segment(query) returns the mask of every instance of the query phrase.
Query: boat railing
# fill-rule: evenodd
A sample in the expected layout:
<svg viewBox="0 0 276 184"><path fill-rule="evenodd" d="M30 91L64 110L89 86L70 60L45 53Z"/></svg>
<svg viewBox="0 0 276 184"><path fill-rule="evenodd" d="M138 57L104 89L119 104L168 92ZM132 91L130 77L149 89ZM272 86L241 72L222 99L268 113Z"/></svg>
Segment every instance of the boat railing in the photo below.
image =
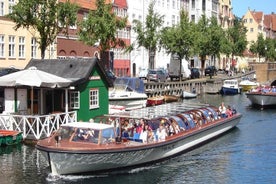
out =
<svg viewBox="0 0 276 184"><path fill-rule="evenodd" d="M76 118L76 113L77 112L74 111L66 113L64 112L54 113L46 115L29 115L7 114L0 114L0 129L11 130L19 131L22 132L23 138L24 139L34 139L38 140L44 137L48 137L55 131L57 131L60 126L60 125L65 124L72 122L76 122L77 116Z"/></svg>

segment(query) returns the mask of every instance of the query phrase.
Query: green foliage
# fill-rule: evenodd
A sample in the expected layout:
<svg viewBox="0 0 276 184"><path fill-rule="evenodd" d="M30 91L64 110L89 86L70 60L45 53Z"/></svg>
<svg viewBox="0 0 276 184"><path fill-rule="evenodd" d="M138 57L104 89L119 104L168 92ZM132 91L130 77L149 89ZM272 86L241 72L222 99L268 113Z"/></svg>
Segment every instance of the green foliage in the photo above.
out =
<svg viewBox="0 0 276 184"><path fill-rule="evenodd" d="M226 36L230 47L232 58L235 56L242 56L243 54L243 52L246 48L247 44L246 33L247 31L242 22L243 21L237 18L234 21L234 26L229 28L228 28Z"/></svg>
<svg viewBox="0 0 276 184"><path fill-rule="evenodd" d="M179 24L172 27L168 27L163 29L162 31L161 38L161 44L166 50L168 54L172 54L174 55L176 54L180 59L181 60L185 57L187 57L191 55L191 49L193 48L194 40L194 26L190 21L189 23L188 15L184 10L180 10L180 22Z"/></svg>
<svg viewBox="0 0 276 184"><path fill-rule="evenodd" d="M149 68L154 68L154 65L151 60L150 57L151 53L153 56L153 61L154 59L156 50L157 50L160 40L160 35L161 33L160 28L162 27L163 21L163 17L165 17L158 14L159 13L154 12L154 3L150 3L148 10L148 13L146 18L145 25L144 25L138 20L134 20L133 23L133 29L137 34L136 43L137 41L137 46L140 47L142 46L146 48L149 52Z"/></svg>
<svg viewBox="0 0 276 184"><path fill-rule="evenodd" d="M12 7L12 12L6 16L11 19L15 24L15 30L18 30L20 28L26 28L33 32L38 32L39 36L36 38L38 43L41 50L41 58L43 59L45 55L45 51L47 47L55 41L56 37L61 31L67 35L68 31L67 27L75 25L77 19L77 15L78 7L76 4L72 4L68 1L64 3L60 3L56 0L46 0L48 1L40 0L20 0L16 5Z"/></svg>
<svg viewBox="0 0 276 184"><path fill-rule="evenodd" d="M96 7L97 7L95 11L90 11L87 17L81 22L80 23L80 29L79 34L78 32L81 41L90 46L94 46L95 44L99 42L99 48L101 52L106 51L111 49L109 48L115 48L116 46L125 47L125 42L116 36L117 30L120 30L126 28L127 18L117 18L115 14L115 13L112 12L112 4L105 4L105 0L97 0L96 3Z"/></svg>

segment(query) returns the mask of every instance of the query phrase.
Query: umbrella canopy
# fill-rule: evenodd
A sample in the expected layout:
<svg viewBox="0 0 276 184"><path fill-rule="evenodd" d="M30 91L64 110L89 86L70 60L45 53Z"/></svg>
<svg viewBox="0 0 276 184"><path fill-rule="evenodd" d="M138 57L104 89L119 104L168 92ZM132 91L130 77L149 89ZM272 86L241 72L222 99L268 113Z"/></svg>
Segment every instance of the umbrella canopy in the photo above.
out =
<svg viewBox="0 0 276 184"><path fill-rule="evenodd" d="M30 68L13 73L0 77L0 86L22 86L41 87L56 88L61 87L65 87L69 86L72 81L52 74L39 70L35 67L30 67Z"/></svg>

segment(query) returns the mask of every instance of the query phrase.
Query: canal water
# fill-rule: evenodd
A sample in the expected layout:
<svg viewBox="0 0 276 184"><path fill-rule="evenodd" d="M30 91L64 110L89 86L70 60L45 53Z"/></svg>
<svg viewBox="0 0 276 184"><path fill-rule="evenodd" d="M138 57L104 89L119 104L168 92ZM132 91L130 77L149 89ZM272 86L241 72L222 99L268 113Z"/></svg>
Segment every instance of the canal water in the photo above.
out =
<svg viewBox="0 0 276 184"><path fill-rule="evenodd" d="M42 184L46 183L61 184L88 183L103 183L122 184L126 183L139 184L159 184L167 183L171 184L186 183L229 183L233 184L238 183L248 183L252 184L256 183L276 183L276 109L270 109L261 110L250 107L250 102L244 94L231 96L210 95L206 94L190 101L198 101L214 105L218 105L223 101L227 104L234 106L237 110L243 114L240 124L235 129L207 144L186 154L181 155L154 165L124 171L107 173L96 175L79 175L57 176L51 175L46 161L38 151L33 146L21 145L13 147L5 147L0 149L0 183L3 184ZM183 104L187 101L183 99Z"/></svg>

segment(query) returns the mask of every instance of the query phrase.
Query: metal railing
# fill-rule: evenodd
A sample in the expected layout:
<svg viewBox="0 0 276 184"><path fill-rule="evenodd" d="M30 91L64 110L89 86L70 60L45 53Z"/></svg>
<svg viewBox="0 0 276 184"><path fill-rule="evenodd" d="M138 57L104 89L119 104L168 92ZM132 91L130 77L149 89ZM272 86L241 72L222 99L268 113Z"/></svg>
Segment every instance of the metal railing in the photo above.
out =
<svg viewBox="0 0 276 184"><path fill-rule="evenodd" d="M72 122L76 122L77 116L76 111L71 111L73 112L63 113L57 113L46 115L28 115L6 114L0 114L0 129L11 130L19 131L22 132L23 138L24 139L34 139L38 140L42 138L49 137L54 131L58 130L59 126L63 124L66 124Z"/></svg>

